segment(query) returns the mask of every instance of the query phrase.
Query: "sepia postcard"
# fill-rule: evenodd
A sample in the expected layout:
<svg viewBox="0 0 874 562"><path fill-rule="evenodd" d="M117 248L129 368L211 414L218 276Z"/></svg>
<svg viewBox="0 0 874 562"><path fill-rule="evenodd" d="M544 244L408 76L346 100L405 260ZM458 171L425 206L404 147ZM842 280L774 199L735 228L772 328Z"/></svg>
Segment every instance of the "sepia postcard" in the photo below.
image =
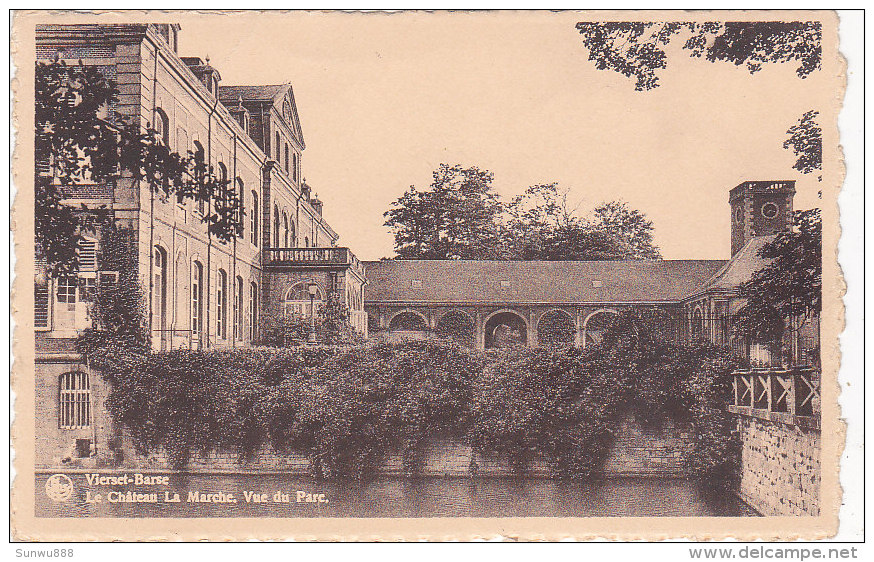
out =
<svg viewBox="0 0 874 562"><path fill-rule="evenodd" d="M18 541L467 540L503 537L514 540L819 539L835 536L842 497L839 465L846 430L837 401L844 285L836 257L840 230L837 199L845 176L837 124L847 78L834 11L411 11L391 13L320 11L117 11L20 11L12 13L15 283L12 539Z"/></svg>

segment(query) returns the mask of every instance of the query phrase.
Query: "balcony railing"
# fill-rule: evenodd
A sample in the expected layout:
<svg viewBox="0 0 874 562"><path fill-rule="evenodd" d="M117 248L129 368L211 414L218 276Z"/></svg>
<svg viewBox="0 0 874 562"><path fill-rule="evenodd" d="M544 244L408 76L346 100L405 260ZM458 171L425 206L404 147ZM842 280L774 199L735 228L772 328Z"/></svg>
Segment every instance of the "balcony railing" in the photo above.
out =
<svg viewBox="0 0 874 562"><path fill-rule="evenodd" d="M267 263L277 265L298 265L311 266L342 265L351 266L356 270L361 268L360 262L348 248L342 247L332 247L314 248L268 248L264 250Z"/></svg>
<svg viewBox="0 0 874 562"><path fill-rule="evenodd" d="M735 372L733 377L734 411L744 413L778 414L774 417L780 418L784 415L813 417L819 415L820 405L820 384L818 372L810 368L797 368L792 370L760 369Z"/></svg>

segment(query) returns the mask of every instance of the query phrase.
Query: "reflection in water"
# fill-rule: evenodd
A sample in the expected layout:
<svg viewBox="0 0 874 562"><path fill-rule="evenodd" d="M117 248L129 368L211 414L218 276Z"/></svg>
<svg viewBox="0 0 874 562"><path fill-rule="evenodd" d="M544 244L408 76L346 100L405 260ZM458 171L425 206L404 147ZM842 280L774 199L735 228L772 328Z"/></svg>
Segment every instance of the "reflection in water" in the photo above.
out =
<svg viewBox="0 0 874 562"><path fill-rule="evenodd" d="M301 476L266 474L215 475L171 473L168 486L105 486L89 485L84 474L70 474L75 486L74 496L66 502L55 502L45 495L45 484L49 475L37 475L36 515L44 517L421 517L527 517L680 516L750 516L756 514L732 494L716 495L707 492L693 482L677 479L631 478L608 479L595 482L576 482L546 479L520 478L380 478L363 482L324 482ZM158 495L158 502L123 502L128 491ZM188 501L191 492L210 501ZM173 499L177 493L180 501L168 503L165 499ZM230 494L236 502L227 503ZM250 492L248 503L244 492Z"/></svg>

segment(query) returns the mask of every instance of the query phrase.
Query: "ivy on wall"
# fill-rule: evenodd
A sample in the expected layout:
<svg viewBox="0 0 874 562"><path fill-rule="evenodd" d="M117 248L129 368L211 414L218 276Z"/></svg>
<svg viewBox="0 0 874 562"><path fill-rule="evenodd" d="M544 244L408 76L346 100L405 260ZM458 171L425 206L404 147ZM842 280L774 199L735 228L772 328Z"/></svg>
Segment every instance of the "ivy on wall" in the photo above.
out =
<svg viewBox="0 0 874 562"><path fill-rule="evenodd" d="M265 348L203 352L180 351L136 356L124 363L115 362L110 376L115 383L106 405L118 421L128 427L140 452L167 450L176 466L182 468L193 456L215 450L235 450L244 460L264 445L308 455L313 475L327 478L364 477L375 472L390 454L401 454L408 474L420 472L425 444L432 438L449 437L467 441L478 453L506 458L518 473L524 474L536 459L547 461L556 476L578 478L597 477L622 418L630 411L648 424L668 416L693 425L696 437L694 451L687 461L690 472L717 485L731 485L739 449L729 412L730 374L738 364L726 349L706 344L683 346L663 342L656 336L657 314L630 311L620 315L600 346L580 348L495 350L482 353L449 343L434 341L277 349Z"/></svg>

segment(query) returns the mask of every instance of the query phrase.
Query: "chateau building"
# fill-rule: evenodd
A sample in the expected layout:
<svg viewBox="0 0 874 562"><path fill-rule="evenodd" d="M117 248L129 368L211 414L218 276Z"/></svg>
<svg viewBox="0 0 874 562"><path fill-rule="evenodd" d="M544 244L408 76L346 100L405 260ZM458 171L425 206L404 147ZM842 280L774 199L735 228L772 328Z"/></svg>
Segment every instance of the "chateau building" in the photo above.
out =
<svg viewBox="0 0 874 562"><path fill-rule="evenodd" d="M265 315L312 315L327 296L335 293L349 308L351 325L364 337L392 339L450 336L479 349L515 344L532 346L560 344L584 346L598 342L613 313L629 307L656 307L668 313L663 337L677 342L700 338L731 345L760 365L816 363L818 355L818 326L813 318L804 329L792 332L779 350L733 337L730 323L742 304L736 289L765 264L757 250L790 224L794 181L749 181L731 189L729 205L732 216L731 259L575 262L529 262L389 260L361 263L349 248L337 246L339 237L322 216L323 204L304 179L302 157L306 145L291 84L223 86L219 70L207 59L177 55L179 25L44 25L37 28L37 56L42 63L57 60L94 66L117 84L119 95L114 110L122 117L158 131L164 144L180 154L193 154L234 184L242 199L246 218L242 235L227 243L210 236L203 219L208 203L182 202L156 194L150 187L125 177L110 185L79 185L65 192L68 205L108 208L118 225L134 232L137 272L146 297L153 350L230 348L258 344ZM102 406L108 391L101 378L90 371L75 350L75 337L92 323L91 312L94 286L117 278L118 272L102 270L97 257L101 241L93 236L81 246L78 278L51 279L38 266L34 287L34 324L36 355L37 466L94 466L122 435Z"/></svg>
<svg viewBox="0 0 874 562"><path fill-rule="evenodd" d="M214 168L220 179L232 181L241 197L246 218L242 235L228 244L210 235L202 219L209 204L161 197L146 184L123 178L112 185L79 185L64 191L67 205L109 208L118 226L134 232L139 280L145 292L154 350L220 348L250 345L258 340L263 315L292 311L307 317L332 292L348 305L353 325L364 335L367 327L363 310L364 269L349 249L337 246L338 236L322 216L323 204L302 177L305 143L291 85L223 86L219 70L199 57L180 57L177 52L179 25L40 25L36 31L38 61L49 63L55 60L95 67L118 86L118 98L112 109L123 119L157 130L165 146L182 155L191 154ZM91 311L94 285L116 279L117 272L100 270L98 259L99 241L95 235L81 245L79 277L52 279L39 270L36 277L34 322L36 351L38 461L47 465L93 455L97 442L110 440L114 430L100 405L106 394L99 376L92 376L73 347L76 335L92 324Z"/></svg>

